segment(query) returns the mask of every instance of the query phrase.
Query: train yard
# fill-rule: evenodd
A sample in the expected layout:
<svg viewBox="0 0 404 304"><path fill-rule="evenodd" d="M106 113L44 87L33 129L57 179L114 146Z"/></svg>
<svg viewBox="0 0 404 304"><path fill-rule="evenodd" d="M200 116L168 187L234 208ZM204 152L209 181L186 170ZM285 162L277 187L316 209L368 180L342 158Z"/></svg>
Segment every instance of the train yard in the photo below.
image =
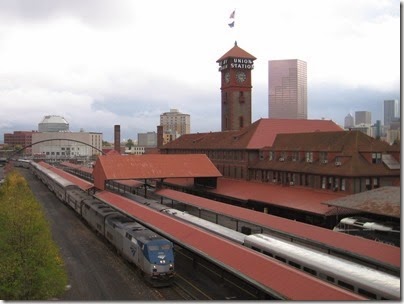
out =
<svg viewBox="0 0 404 304"><path fill-rule="evenodd" d="M71 202L69 198L71 193L78 190L69 189L74 185L67 182L63 187L59 186L65 182L54 182L57 177L48 178L55 175L50 170L38 168L42 175L45 171L46 178L40 178L55 192L61 201L73 208L69 210L76 210L92 229L103 235L104 231L108 231L108 223L116 212L120 212L147 226L145 229L151 229L174 242L176 278L169 288L153 289L152 294L161 299L183 299L187 298L201 300L211 299L215 300L232 299L238 300L255 299L321 299L326 300L347 299L356 300L368 297L380 299L387 298L395 299L399 298L399 288L397 296L393 286L391 295L382 293L378 294L377 289L365 290L358 296L343 289L333 287L329 283L321 283L290 267L283 266L271 258L264 258L265 255L257 255L253 250L241 249L242 245L218 239L210 233L201 230L192 225L173 219L173 213L165 215L158 211L152 211L149 207L145 207L119 195L106 191L98 192L95 197L101 201L90 203L88 199L80 198L75 202ZM110 218L105 214L105 228L95 224L86 213L86 209L92 210L100 217L102 202L107 203L102 209L113 208L110 212ZM138 265L140 277L145 279L158 273L149 274L143 264L137 264L137 260L128 260ZM123 256L133 258L118 247L113 238L108 238L109 243ZM278 281L288 277L289 284L286 289ZM165 263L165 256L170 253L161 253L161 261L154 265ZM189 238L188 234L193 234L193 238L198 238L202 245ZM263 276L261 272L276 275L276 280L267 275ZM223 256L222 252L232 252L232 255ZM246 268L245 258L249 260L251 264ZM357 291L356 283L352 280L352 287ZM131 249L134 255L137 250L131 244ZM153 272L161 268L154 266ZM202 243L209 243L213 248ZM116 228L114 224L109 231ZM369 288L377 287L370 284ZM311 267L318 267L314 263ZM304 288L298 288L303 284Z"/></svg>

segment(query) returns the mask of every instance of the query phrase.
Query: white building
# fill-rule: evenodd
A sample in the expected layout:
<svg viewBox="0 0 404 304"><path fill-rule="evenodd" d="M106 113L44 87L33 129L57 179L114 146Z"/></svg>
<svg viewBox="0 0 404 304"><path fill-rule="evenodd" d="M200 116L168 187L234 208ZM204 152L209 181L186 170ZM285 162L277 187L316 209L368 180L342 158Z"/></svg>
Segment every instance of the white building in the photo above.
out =
<svg viewBox="0 0 404 304"><path fill-rule="evenodd" d="M33 133L32 140L33 145L32 148L32 152L34 156L40 156L49 159L68 159L70 158L83 159L102 154L102 133L88 132L39 132L37 133Z"/></svg>

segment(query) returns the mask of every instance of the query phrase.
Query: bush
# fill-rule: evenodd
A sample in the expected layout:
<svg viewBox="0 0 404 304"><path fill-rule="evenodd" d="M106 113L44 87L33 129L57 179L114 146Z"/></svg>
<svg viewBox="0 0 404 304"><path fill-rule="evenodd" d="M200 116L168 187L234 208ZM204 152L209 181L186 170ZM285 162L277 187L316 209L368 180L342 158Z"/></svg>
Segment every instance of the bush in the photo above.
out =
<svg viewBox="0 0 404 304"><path fill-rule="evenodd" d="M5 182L0 188L0 299L7 300L47 300L59 296L64 292L67 281L67 275L57 245L53 242L49 224L46 220L41 207L34 197L25 179L15 171L11 171L6 177Z"/></svg>

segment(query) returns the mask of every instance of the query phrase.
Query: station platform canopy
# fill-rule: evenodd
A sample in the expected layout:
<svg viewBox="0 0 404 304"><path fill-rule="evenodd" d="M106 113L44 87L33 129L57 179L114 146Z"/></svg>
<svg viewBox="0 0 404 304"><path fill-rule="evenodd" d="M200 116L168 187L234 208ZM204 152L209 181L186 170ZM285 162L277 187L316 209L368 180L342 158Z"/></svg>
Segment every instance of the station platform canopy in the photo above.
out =
<svg viewBox="0 0 404 304"><path fill-rule="evenodd" d="M325 205L355 210L357 211L386 216L397 218L401 218L401 187L387 186L355 194L324 202L323 204Z"/></svg>
<svg viewBox="0 0 404 304"><path fill-rule="evenodd" d="M143 155L103 155L99 156L95 164L93 172L94 180L94 186L98 189L105 190L105 181L110 180L143 179L187 178L194 178L194 183L206 187L215 188L217 183L217 177L223 176L205 154L177 154L173 155L157 154L145 154Z"/></svg>

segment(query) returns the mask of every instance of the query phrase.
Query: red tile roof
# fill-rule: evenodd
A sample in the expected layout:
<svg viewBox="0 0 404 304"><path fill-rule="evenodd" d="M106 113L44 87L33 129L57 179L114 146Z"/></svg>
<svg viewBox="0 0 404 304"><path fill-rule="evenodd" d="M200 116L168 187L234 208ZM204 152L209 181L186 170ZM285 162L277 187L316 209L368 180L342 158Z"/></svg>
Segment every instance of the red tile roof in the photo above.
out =
<svg viewBox="0 0 404 304"><path fill-rule="evenodd" d="M349 194L319 190L315 190L303 187L293 186L284 186L276 184L271 184L232 179L222 177L217 179L217 187L206 191L214 193L222 196L234 198L246 202L250 200L291 209L303 211L319 215L330 215L336 212L336 208L328 206L324 203L328 201L344 197ZM165 182L188 187L193 187L192 180L188 179L172 178L174 179L166 179ZM338 214L344 214L344 210L338 210ZM352 214L351 210L348 214Z"/></svg>
<svg viewBox="0 0 404 304"><path fill-rule="evenodd" d="M237 131L230 131L203 133L186 134L162 147L162 150L167 149L258 149L269 146L272 146L277 134L292 133L317 132L338 131L343 130L331 120L317 120L295 119L274 119L270 118L266 119L261 118L249 126Z"/></svg>
<svg viewBox="0 0 404 304"><path fill-rule="evenodd" d="M257 58L255 57L244 50L237 45L237 43L235 43L235 45L227 52L216 61L217 62L219 62L227 58L243 58L255 60Z"/></svg>
<svg viewBox="0 0 404 304"><path fill-rule="evenodd" d="M202 229L166 215L116 194L106 191L95 194L97 197L123 212L130 215L141 223L168 238L194 251L224 267L265 290L276 293L287 300L309 300L313 301L324 300L364 300L364 298L336 286L329 284L282 263L240 245L217 236Z"/></svg>
<svg viewBox="0 0 404 304"><path fill-rule="evenodd" d="M335 206L365 212L398 218L402 217L401 216L401 188L399 187L387 186L359 193L325 202L324 204L331 206Z"/></svg>
<svg viewBox="0 0 404 304"><path fill-rule="evenodd" d="M323 203L332 200L346 196L346 194L337 193L326 191L316 190L291 186L284 186L273 184L267 184L251 182L240 180L236 180L225 178L219 178L217 182L217 188L207 191L229 197L238 198L246 201L249 200L270 204L292 209L301 210L315 214L326 215L334 212L335 208L324 205Z"/></svg>
<svg viewBox="0 0 404 304"><path fill-rule="evenodd" d="M270 161L266 159L259 161L254 164L250 164L250 168L274 170L293 172L303 172L317 174L345 176L397 176L401 173L399 169L390 169L382 163L376 164L369 163L360 153L368 152L376 152L385 153L389 151L390 147L387 143L373 138L359 131L341 131L337 132L318 132L291 134L278 134L271 148L272 151L289 153L288 158L281 162L276 159ZM299 161L291 161L290 152L324 152L331 153L336 157L340 158L341 166L334 166L335 159L328 159L328 164L323 164L318 161L312 163L308 163L301 157Z"/></svg>
<svg viewBox="0 0 404 304"><path fill-rule="evenodd" d="M99 189L104 189L104 181L118 179L139 179L158 178L181 177L219 177L221 174L206 155L202 154L194 154L186 155L182 154L176 155L145 154L143 155L103 155L99 156L94 167L93 173L94 179L94 185Z"/></svg>
<svg viewBox="0 0 404 304"><path fill-rule="evenodd" d="M240 220L251 223L296 237L310 240L316 243L323 244L331 248L337 248L343 251L351 252L355 255L366 257L371 260L379 261L384 264L392 265L395 268L400 268L401 264L401 259L400 248L393 246L359 237L338 232L308 224L291 220L276 216L232 205L219 202L189 194L169 189L160 189L155 194L165 197L187 204Z"/></svg>
<svg viewBox="0 0 404 304"><path fill-rule="evenodd" d="M55 167L49 164L42 161L38 163L38 164L44 167L57 174L68 181L73 183L79 187L81 189L85 191L89 189L93 188L93 184L82 179L69 173L68 173L61 169Z"/></svg>

